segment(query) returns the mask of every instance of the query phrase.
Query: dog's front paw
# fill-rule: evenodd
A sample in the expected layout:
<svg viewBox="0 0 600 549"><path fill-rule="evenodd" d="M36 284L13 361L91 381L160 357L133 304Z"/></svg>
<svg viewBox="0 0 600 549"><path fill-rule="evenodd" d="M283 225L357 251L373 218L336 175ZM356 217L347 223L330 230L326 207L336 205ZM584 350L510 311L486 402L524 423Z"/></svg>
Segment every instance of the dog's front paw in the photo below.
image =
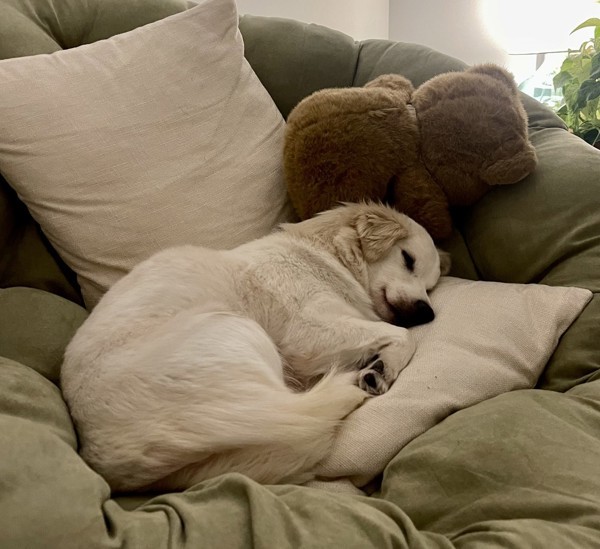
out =
<svg viewBox="0 0 600 549"><path fill-rule="evenodd" d="M408 364L414 355L416 348L414 340L406 329L402 337L392 341L379 350L379 355L386 367L386 379L391 383L397 378L400 373Z"/></svg>
<svg viewBox="0 0 600 549"><path fill-rule="evenodd" d="M377 354L371 361L364 366L359 373L358 380L358 386L364 391L373 396L377 396L386 393L389 389L390 385L385 376L385 363L382 361Z"/></svg>

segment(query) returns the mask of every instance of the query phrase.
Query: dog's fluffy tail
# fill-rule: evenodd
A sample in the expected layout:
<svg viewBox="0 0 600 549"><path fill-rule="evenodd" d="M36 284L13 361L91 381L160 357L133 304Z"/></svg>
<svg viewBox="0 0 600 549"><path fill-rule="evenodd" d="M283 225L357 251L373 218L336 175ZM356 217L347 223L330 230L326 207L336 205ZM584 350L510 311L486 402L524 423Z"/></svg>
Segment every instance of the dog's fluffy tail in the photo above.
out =
<svg viewBox="0 0 600 549"><path fill-rule="evenodd" d="M362 403L367 395L356 386L356 373L334 372L328 374L309 391L302 393L281 392L280 396L258 406L253 414L250 410L237 426L240 438L246 438L244 447L215 453L197 462L189 464L152 485L152 489L185 489L199 482L227 472L238 472L266 485L284 482L300 484L315 477L315 467L327 454L331 448L340 421Z"/></svg>
<svg viewBox="0 0 600 549"><path fill-rule="evenodd" d="M282 392L281 401L273 403L273 414L269 425L264 425L271 430L276 441L283 442L290 437L290 442L299 437L317 435L323 432L329 432L337 427L342 419L359 406L368 395L356 386L357 372L342 372L334 369L327 374L313 387L305 392L296 393Z"/></svg>
<svg viewBox="0 0 600 549"><path fill-rule="evenodd" d="M296 418L303 418L303 422L308 429L315 428L319 430L331 423L335 425L365 400L367 394L356 386L357 372L346 372L334 368L310 389L304 392L297 392L281 391L281 401L274 404L279 412L278 416L281 422L277 421L273 426L276 430L283 429L278 435L282 441L286 438L285 429L288 421L295 426Z"/></svg>

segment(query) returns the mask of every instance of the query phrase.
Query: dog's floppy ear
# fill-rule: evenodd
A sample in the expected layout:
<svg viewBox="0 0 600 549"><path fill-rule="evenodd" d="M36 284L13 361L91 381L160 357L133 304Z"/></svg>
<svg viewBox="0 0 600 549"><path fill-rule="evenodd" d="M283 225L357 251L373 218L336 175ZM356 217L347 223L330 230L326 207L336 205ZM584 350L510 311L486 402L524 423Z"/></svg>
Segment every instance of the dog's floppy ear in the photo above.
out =
<svg viewBox="0 0 600 549"><path fill-rule="evenodd" d="M451 267L451 257L450 253L439 249L437 249L440 259L440 275L445 276L449 274Z"/></svg>
<svg viewBox="0 0 600 549"><path fill-rule="evenodd" d="M381 259L399 239L404 238L408 235L408 228L400 214L389 208L375 204L366 206L357 212L354 225L359 239L364 257L367 262L372 263Z"/></svg>
<svg viewBox="0 0 600 549"><path fill-rule="evenodd" d="M341 229L333 239L333 244L336 252L341 262L350 270L357 273L362 273L364 268L364 262L359 240L356 232L353 227L346 226Z"/></svg>

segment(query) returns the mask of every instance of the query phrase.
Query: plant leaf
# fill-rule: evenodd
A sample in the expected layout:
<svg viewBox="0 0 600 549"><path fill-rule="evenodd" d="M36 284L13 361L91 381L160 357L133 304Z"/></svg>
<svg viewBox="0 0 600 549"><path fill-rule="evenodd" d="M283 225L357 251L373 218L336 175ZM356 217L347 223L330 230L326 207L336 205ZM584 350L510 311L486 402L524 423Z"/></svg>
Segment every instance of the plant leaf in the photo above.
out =
<svg viewBox="0 0 600 549"><path fill-rule="evenodd" d="M590 27L599 27L600 25L600 18L590 18L579 25L569 34L571 34L583 28Z"/></svg>
<svg viewBox="0 0 600 549"><path fill-rule="evenodd" d="M600 52L599 50L592 58L590 77L590 78L594 79L595 78L600 78Z"/></svg>
<svg viewBox="0 0 600 549"><path fill-rule="evenodd" d="M582 109L586 106L588 102L600 96L600 82L596 81L596 79L588 79L583 82L580 87L577 96L577 100L575 106L577 108Z"/></svg>
<svg viewBox="0 0 600 549"><path fill-rule="evenodd" d="M568 72L563 70L557 74L553 79L553 84L555 89L562 88L565 84L573 79L573 76Z"/></svg>
<svg viewBox="0 0 600 549"><path fill-rule="evenodd" d="M587 130L582 136L585 141L590 144L593 145L597 142L600 135L600 131L596 128L592 128L594 129Z"/></svg>

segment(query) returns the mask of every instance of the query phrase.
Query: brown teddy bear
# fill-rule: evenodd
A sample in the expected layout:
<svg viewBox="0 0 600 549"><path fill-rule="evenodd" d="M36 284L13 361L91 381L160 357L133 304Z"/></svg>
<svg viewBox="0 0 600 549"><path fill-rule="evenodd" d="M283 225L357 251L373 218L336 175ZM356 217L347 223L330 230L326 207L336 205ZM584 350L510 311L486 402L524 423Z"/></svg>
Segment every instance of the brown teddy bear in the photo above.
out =
<svg viewBox="0 0 600 549"><path fill-rule="evenodd" d="M410 81L399 75L382 75L361 88L326 89L316 92L299 103L289 115L285 139L284 162L286 182L291 200L300 218L306 219L343 201L379 200L390 204L422 224L436 240L447 238L452 231L451 206L468 206L480 199L491 186L516 183L533 171L537 162L535 151L527 136L527 118L512 75L497 65L485 64L470 68L465 71L440 74L415 89Z"/></svg>

